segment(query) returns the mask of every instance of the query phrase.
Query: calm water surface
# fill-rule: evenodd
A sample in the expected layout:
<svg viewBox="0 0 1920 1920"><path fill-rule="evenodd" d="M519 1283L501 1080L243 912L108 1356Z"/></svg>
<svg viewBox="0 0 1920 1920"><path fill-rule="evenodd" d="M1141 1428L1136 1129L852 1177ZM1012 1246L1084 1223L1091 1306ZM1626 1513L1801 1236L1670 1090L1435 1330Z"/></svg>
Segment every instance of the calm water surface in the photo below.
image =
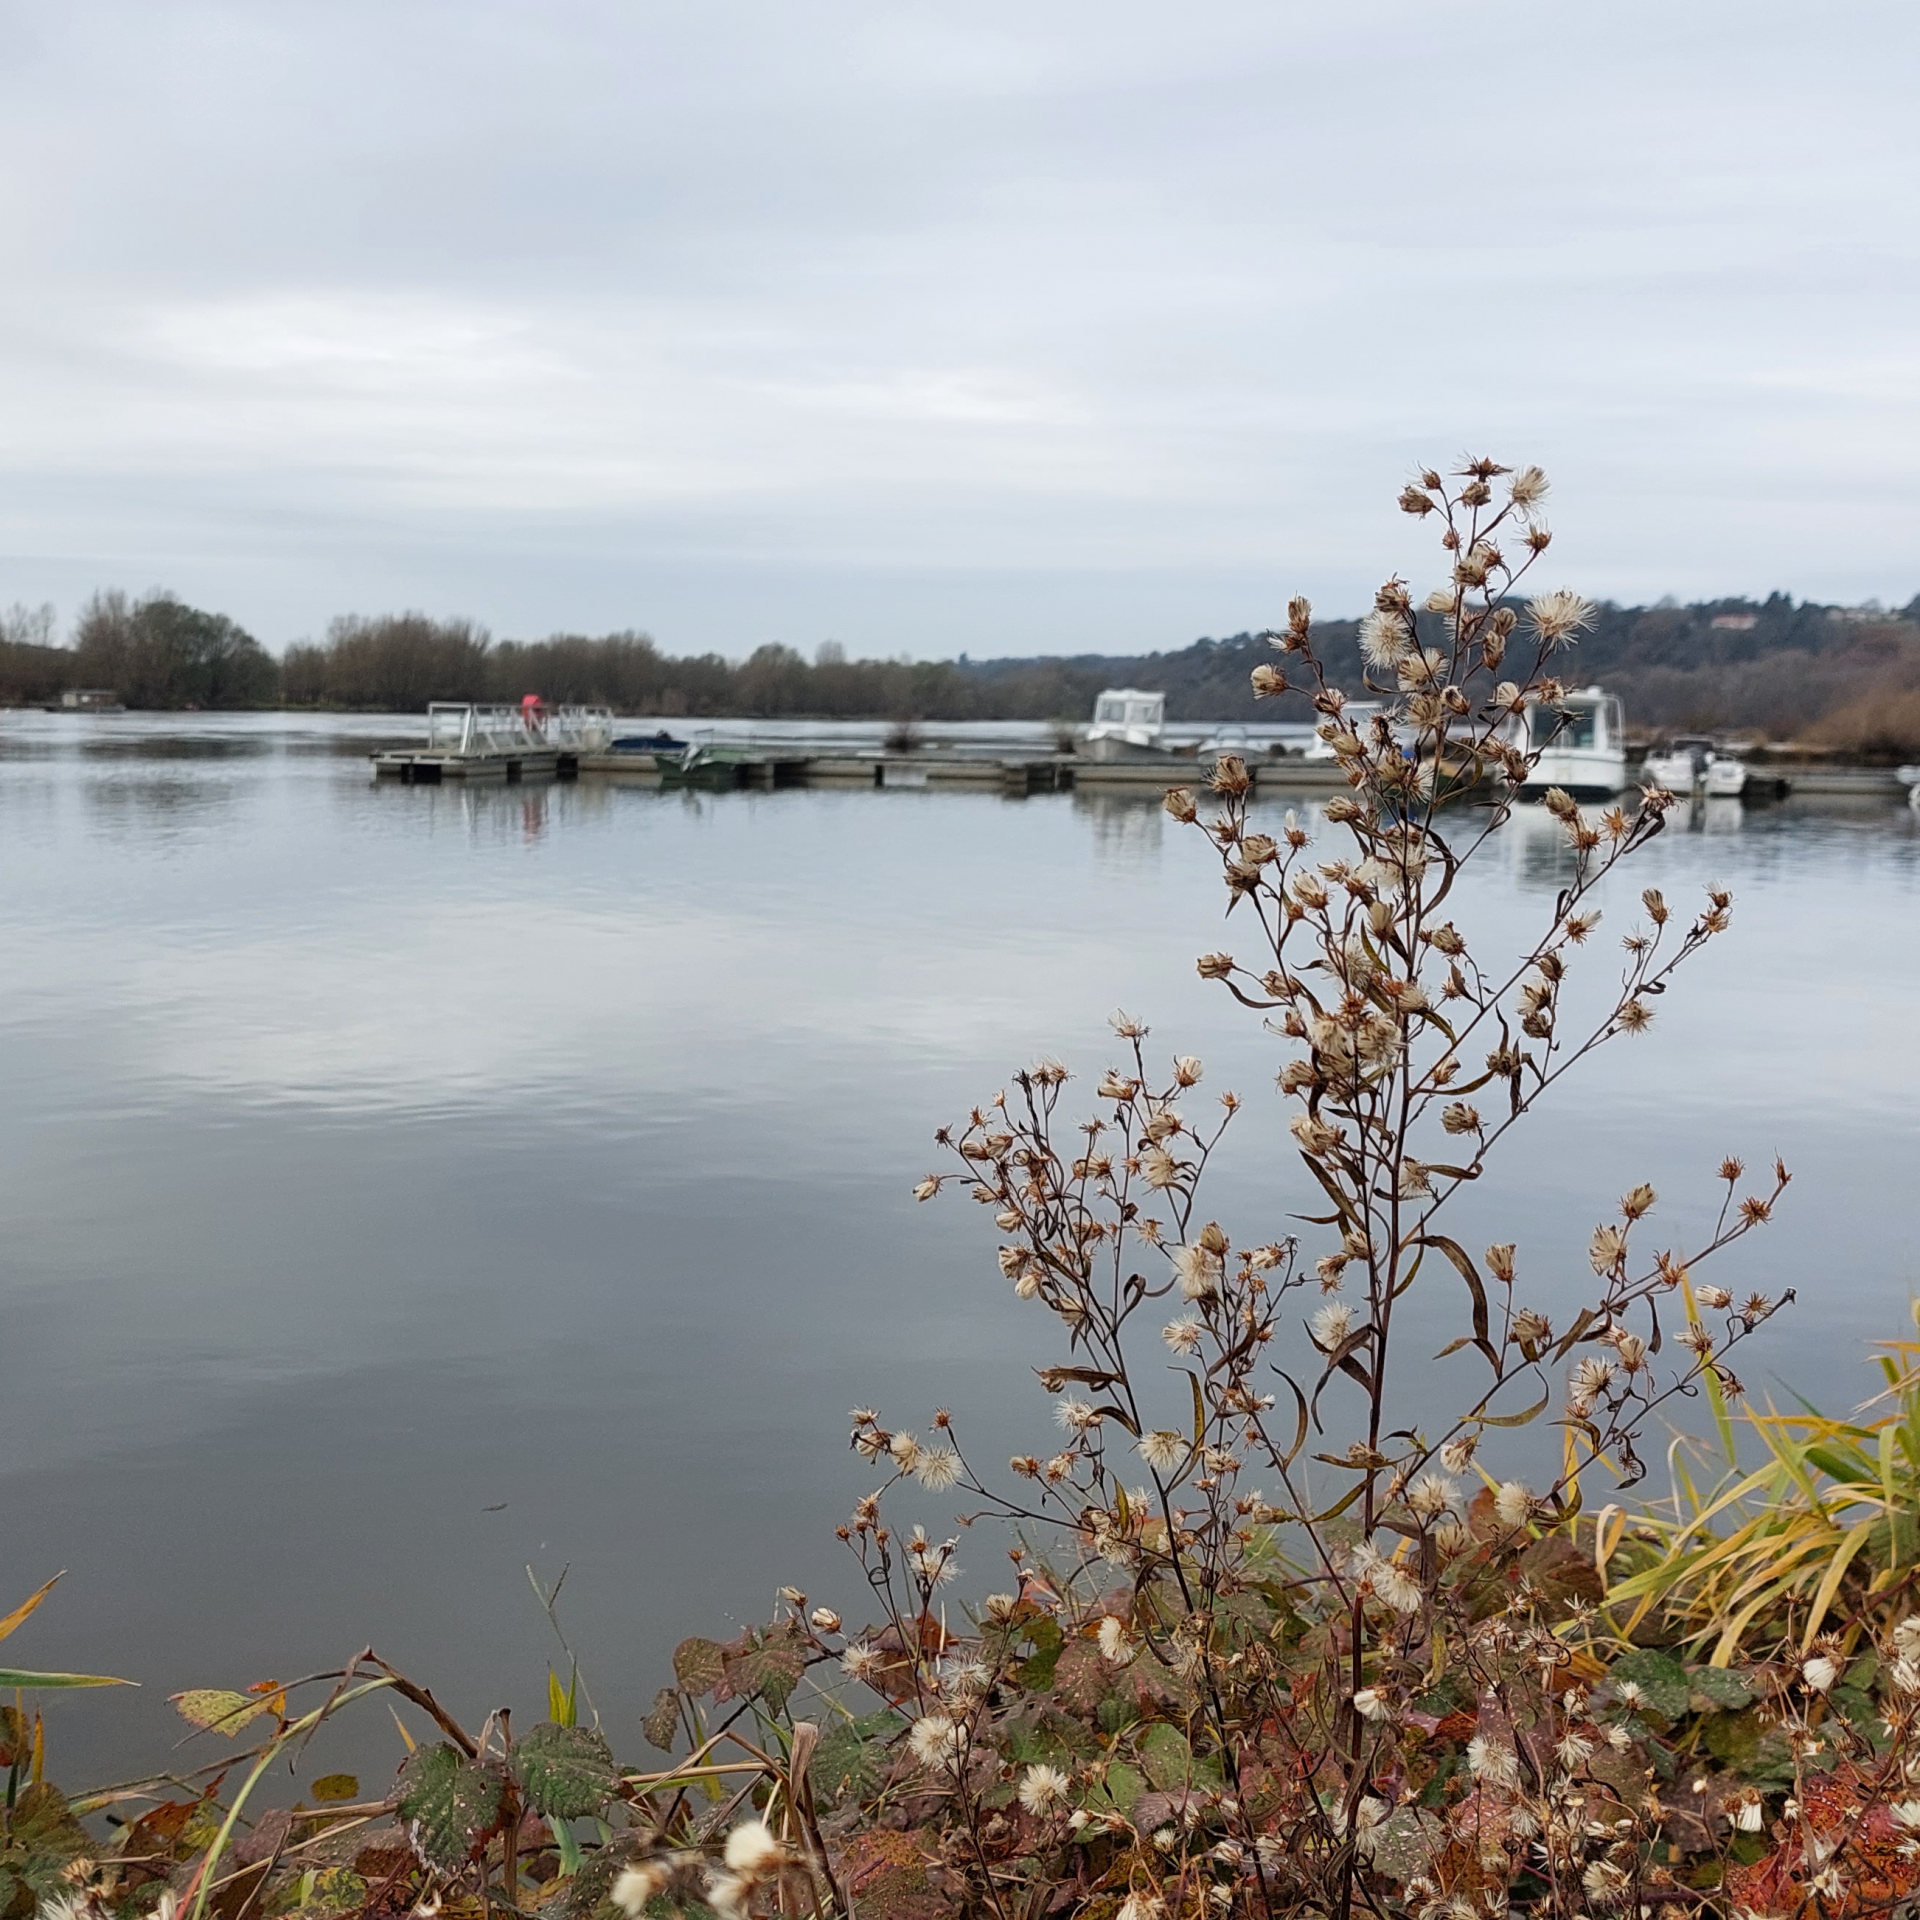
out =
<svg viewBox="0 0 1920 1920"><path fill-rule="evenodd" d="M858 1611L832 1528L866 1483L845 1448L845 1408L872 1401L903 1425L947 1404L989 1458L1045 1438L1048 1408L1026 1368L1051 1350L998 1279L977 1208L911 1203L934 1130L1045 1051L1092 1075L1114 1054L1103 1022L1123 1006L1251 1099L1211 1207L1245 1240L1281 1232L1306 1199L1271 1087L1275 1045L1193 975L1193 954L1233 940L1200 845L1139 800L819 791L693 796L604 784L486 790L374 788L363 755L404 721L0 718L1 1353L7 1593L68 1567L60 1594L7 1648L21 1663L125 1672L144 1690L59 1704L55 1771L72 1782L160 1763L174 1735L167 1692L323 1668L370 1641L474 1719L504 1703L535 1712L551 1638L522 1571L569 1572L562 1613L622 1751L678 1637L761 1616L783 1580ZM1572 1297L1591 1227L1628 1183L1650 1176L1674 1240L1700 1226L1721 1154L1785 1155L1798 1175L1783 1219L1721 1277L1803 1300L1747 1348L1750 1385L1851 1406L1869 1389L1864 1343L1898 1331L1915 1284L1920 820L1896 803L1828 811L1796 803L1677 824L1635 872L1682 901L1717 879L1736 890L1736 927L1666 999L1652 1035L1605 1051L1528 1130L1456 1231L1519 1240L1525 1281L1548 1304ZM1486 859L1460 916L1517 939L1564 878L1551 834L1520 821ZM396 1743L370 1720L339 1749L378 1775ZM981 1530L966 1572L990 1581L998 1548ZM1446 1370L1419 1367L1410 1391L1436 1408ZM1439 1291L1425 1307L1434 1350L1456 1303Z"/></svg>

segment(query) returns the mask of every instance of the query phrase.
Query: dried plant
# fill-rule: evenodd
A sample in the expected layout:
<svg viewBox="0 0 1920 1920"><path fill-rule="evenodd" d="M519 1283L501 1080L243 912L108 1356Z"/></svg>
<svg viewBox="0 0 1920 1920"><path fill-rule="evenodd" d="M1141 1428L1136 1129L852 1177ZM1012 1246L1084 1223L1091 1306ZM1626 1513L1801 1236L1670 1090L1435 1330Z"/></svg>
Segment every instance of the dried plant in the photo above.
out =
<svg viewBox="0 0 1920 1920"><path fill-rule="evenodd" d="M919 1792L939 1797L949 1876L968 1902L1007 1914L1069 1870L1083 1894L1161 1906L1349 1911L1538 1886L1587 1905L1623 1850L1614 1832L1596 1855L1568 1811L1591 1799L1596 1705L1575 1681L1569 1637L1598 1583L1571 1540L1582 1475L1600 1462L1637 1479L1636 1433L1676 1395L1739 1393L1727 1356L1780 1304L1756 1296L1741 1306L1690 1281L1696 1265L1766 1220L1788 1177L1743 1200L1729 1160L1719 1221L1703 1246L1639 1256L1654 1189L1637 1186L1591 1237L1594 1295L1562 1331L1523 1296L1512 1244L1475 1256L1443 1230L1442 1214L1539 1098L1591 1049L1645 1028L1677 968L1728 927L1731 899L1717 890L1684 922L1650 889L1598 1020L1572 1026L1565 982L1599 926L1598 886L1660 831L1672 797L1656 790L1591 820L1565 792L1544 797L1571 850L1571 876L1530 948L1498 959L1478 951L1448 912L1460 872L1500 827L1535 768L1514 722L1563 698L1552 667L1592 614L1566 590L1513 603L1550 536L1538 517L1545 476L1480 461L1407 487L1401 507L1438 525L1449 578L1418 607L1399 578L1383 585L1361 630L1368 691L1384 703L1360 725L1320 668L1308 604L1296 599L1255 690L1307 689L1350 789L1324 809L1338 844L1319 848L1291 815L1277 834L1256 827L1244 763L1220 761L1210 804L1175 790L1166 809L1207 838L1256 960L1206 953L1197 965L1290 1046L1278 1078L1319 1207L1297 1218L1320 1235L1234 1238L1200 1204L1207 1165L1242 1103L1229 1091L1209 1122L1189 1115L1204 1069L1186 1056L1156 1074L1139 1022L1116 1022L1124 1056L1098 1084L1099 1113L1070 1128L1060 1112L1067 1071L1044 1063L941 1139L960 1164L921 1183L922 1199L956 1180L994 1212L1006 1280L1052 1315L1066 1352L1039 1377L1057 1400L1058 1452L1014 1456L1011 1486L990 1482L941 1411L926 1442L859 1410L852 1444L890 1472L844 1527L884 1621L844 1649L843 1666L906 1711ZM952 1641L938 1597L958 1543L890 1527L883 1503L909 1482L1026 1528L1020 1591L988 1601L977 1635ZM1445 1275L1468 1305L1458 1340L1480 1370L1452 1418L1426 1433L1400 1418L1406 1361L1392 1338L1409 1289ZM1564 1463L1537 1491L1482 1464L1488 1438L1544 1415L1559 1392ZM1049 1740L1021 1681L1063 1668L1110 1737L1095 1755ZM1156 1379L1169 1360L1188 1390L1171 1420ZM1095 1828L1103 1851L1034 1852L1050 1825L1060 1847ZM1430 1737L1465 1714L1474 1730L1454 1757Z"/></svg>

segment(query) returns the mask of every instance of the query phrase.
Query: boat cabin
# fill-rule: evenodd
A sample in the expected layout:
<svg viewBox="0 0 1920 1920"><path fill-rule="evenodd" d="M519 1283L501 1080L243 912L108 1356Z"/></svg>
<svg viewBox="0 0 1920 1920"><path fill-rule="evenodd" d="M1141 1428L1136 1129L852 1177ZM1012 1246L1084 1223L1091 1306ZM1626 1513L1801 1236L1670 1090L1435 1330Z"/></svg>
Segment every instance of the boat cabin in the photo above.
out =
<svg viewBox="0 0 1920 1920"><path fill-rule="evenodd" d="M1086 735L1089 742L1112 739L1143 747L1159 745L1164 727L1165 693L1129 688L1103 690L1096 699L1093 721Z"/></svg>

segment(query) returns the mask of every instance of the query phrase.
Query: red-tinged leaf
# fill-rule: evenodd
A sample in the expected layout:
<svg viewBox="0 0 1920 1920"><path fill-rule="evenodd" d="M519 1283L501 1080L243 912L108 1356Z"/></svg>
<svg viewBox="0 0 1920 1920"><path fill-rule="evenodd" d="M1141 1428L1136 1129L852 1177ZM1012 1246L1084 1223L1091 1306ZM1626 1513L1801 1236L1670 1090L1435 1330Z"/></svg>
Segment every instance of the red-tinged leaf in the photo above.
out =
<svg viewBox="0 0 1920 1920"><path fill-rule="evenodd" d="M695 1636L683 1640L675 1649L673 1656L674 1671L682 1687L691 1695L707 1693L722 1680L726 1666L726 1652L720 1645L707 1638Z"/></svg>

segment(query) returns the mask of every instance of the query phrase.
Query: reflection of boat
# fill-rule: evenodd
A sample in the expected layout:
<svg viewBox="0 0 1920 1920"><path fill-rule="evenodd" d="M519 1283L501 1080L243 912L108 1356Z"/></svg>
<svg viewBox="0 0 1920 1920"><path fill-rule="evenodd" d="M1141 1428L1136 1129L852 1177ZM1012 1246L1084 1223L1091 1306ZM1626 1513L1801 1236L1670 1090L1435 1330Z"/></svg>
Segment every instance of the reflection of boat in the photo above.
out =
<svg viewBox="0 0 1920 1920"><path fill-rule="evenodd" d="M1508 724L1507 737L1534 762L1521 792L1523 798L1557 788L1575 797L1604 798L1625 790L1629 783L1624 745L1624 716L1619 698L1595 686L1563 694L1556 706L1530 701L1522 714Z"/></svg>
<svg viewBox="0 0 1920 1920"><path fill-rule="evenodd" d="M1129 758L1142 753L1159 754L1168 750L1163 746L1165 694L1131 688L1105 689L1096 699L1093 720L1085 734L1086 749L1096 761Z"/></svg>
<svg viewBox="0 0 1920 1920"><path fill-rule="evenodd" d="M1915 810L1920 811L1920 764L1897 768L1897 777L1908 786L1908 802Z"/></svg>
<svg viewBox="0 0 1920 1920"><path fill-rule="evenodd" d="M1720 750L1710 738L1699 735L1676 735L1664 753L1648 755L1641 769L1646 781L1682 795L1697 790L1709 798L1736 798L1744 792L1750 775L1745 762Z"/></svg>

